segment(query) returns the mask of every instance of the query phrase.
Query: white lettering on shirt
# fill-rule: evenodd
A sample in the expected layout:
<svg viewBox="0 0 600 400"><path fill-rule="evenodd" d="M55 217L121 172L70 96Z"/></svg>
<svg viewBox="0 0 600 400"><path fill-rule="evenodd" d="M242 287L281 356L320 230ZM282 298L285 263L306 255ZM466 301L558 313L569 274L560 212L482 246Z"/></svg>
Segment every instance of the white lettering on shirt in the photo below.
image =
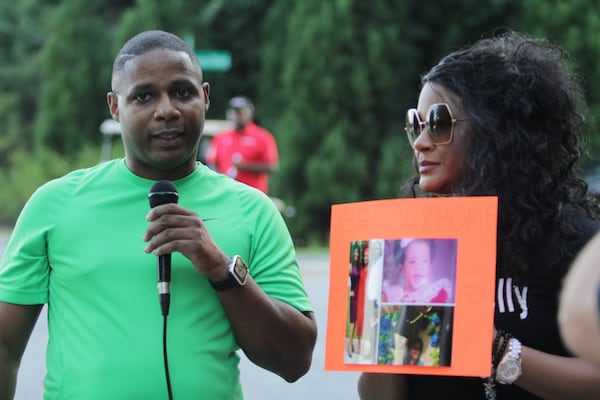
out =
<svg viewBox="0 0 600 400"><path fill-rule="evenodd" d="M498 308L500 313L504 313L505 311L503 293L504 282L504 278L500 278L498 282L497 295L497 302Z"/></svg>
<svg viewBox="0 0 600 400"><path fill-rule="evenodd" d="M498 282L497 293L497 304L499 313L510 312L515 312L515 304L513 300L513 291L520 310L520 319L526 319L528 315L528 308L527 299L528 287L519 288L518 286L513 286L512 278L504 278L500 278Z"/></svg>
<svg viewBox="0 0 600 400"><path fill-rule="evenodd" d="M519 287L515 286L514 289L515 294L517 298L519 304L521 308L520 319L526 319L528 315L528 311L527 298L528 287L527 286L523 287L522 291L519 290Z"/></svg>

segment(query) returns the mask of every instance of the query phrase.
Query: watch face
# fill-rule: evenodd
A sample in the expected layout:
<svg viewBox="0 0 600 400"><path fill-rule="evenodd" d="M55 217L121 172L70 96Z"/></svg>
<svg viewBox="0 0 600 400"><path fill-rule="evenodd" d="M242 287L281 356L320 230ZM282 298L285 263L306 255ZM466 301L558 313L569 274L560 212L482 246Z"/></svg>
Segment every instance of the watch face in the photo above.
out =
<svg viewBox="0 0 600 400"><path fill-rule="evenodd" d="M521 363L519 359L509 358L502 361L498 367L497 374L497 379L502 383L513 383L521 374Z"/></svg>
<svg viewBox="0 0 600 400"><path fill-rule="evenodd" d="M240 257L237 257L234 265L233 272L238 279L240 283L240 284L244 284L246 280L248 273L248 268L244 262Z"/></svg>

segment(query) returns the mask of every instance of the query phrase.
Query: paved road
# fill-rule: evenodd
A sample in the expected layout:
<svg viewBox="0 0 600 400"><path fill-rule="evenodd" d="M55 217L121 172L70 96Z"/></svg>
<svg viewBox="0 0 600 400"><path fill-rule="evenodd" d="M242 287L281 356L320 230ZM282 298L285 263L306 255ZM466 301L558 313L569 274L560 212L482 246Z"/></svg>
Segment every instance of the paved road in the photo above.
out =
<svg viewBox="0 0 600 400"><path fill-rule="evenodd" d="M328 293L328 278L329 260L327 255L299 256L299 261L308 293L315 309L319 330L319 334L314 354L312 367L308 373L296 383L289 384L275 375L256 367L243 356L241 364L242 383L246 400L262 400L275 399L298 400L330 400L335 399L354 400L359 398L356 392L356 381L359 373L328 371L324 371L324 359ZM44 356L47 339L47 326L45 317L41 317L36 326L24 355L18 379L17 392L15 400L33 400L42 399L42 382L45 371ZM3 253L8 237L8 232L0 230L0 258Z"/></svg>

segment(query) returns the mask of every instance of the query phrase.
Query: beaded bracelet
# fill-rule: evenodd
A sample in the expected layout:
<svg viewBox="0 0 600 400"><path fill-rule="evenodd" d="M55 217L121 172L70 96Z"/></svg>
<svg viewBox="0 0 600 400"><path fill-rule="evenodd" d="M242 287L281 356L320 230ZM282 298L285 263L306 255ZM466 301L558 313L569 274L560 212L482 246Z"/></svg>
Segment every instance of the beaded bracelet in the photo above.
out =
<svg viewBox="0 0 600 400"><path fill-rule="evenodd" d="M501 330L497 330L493 345L492 350L492 364L493 362L495 357L498 349L498 347L500 340L504 334L506 332L504 331L500 329Z"/></svg>
<svg viewBox="0 0 600 400"><path fill-rule="evenodd" d="M502 331L502 336L503 340L501 345L499 349L495 352L493 359L493 363L494 369L495 370L502 359L512 336L512 335L506 332Z"/></svg>
<svg viewBox="0 0 600 400"><path fill-rule="evenodd" d="M512 337L511 334L500 329L501 330L497 330L492 349L492 365L490 377L485 380L483 385L486 400L496 400L495 378L496 380L496 369L505 352L509 342ZM500 339L502 339L502 343L500 345Z"/></svg>

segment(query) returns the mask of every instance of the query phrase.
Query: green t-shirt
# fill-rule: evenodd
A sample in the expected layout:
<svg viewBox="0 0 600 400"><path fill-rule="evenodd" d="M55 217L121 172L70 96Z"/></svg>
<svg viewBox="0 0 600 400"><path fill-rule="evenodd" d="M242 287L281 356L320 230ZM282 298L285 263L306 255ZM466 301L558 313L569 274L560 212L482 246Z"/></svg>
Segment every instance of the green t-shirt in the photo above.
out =
<svg viewBox="0 0 600 400"><path fill-rule="evenodd" d="M0 301L21 304L48 304L49 341L46 360L45 399L107 400L167 399L162 350L162 320L157 291L156 256L145 253L142 237L148 225L145 216L149 212L148 193L154 181L137 177L127 169L123 160L115 160L89 169L75 171L38 189L28 202L18 220L0 265ZM251 275L266 293L302 311L312 311L300 275L291 238L283 220L269 198L258 191L199 165L192 174L174 183L179 193L179 204L198 213L222 250L229 255L239 254L249 266ZM167 333L170 376L175 399L242 399L242 393L239 378L237 344L226 316L215 293L205 277L196 272L189 260L178 252L172 255L171 303Z"/></svg>

